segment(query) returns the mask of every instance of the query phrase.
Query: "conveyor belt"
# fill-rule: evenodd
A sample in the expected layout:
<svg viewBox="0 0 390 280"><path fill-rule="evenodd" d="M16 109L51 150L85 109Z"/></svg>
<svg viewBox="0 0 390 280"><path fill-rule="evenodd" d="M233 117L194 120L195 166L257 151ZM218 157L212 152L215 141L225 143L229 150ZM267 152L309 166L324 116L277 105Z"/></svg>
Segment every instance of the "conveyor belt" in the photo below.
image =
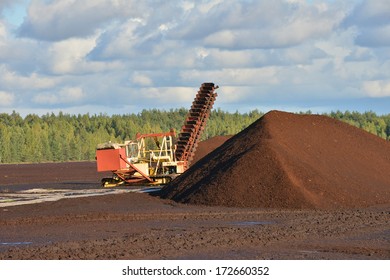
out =
<svg viewBox="0 0 390 280"><path fill-rule="evenodd" d="M204 130L212 108L214 103L217 96L217 92L213 92L219 87L214 85L214 83L203 83L200 88L195 98L191 108L188 113L186 120L179 135L176 151L176 159L180 161L184 161L186 165L186 168L188 168L193 158L202 134Z"/></svg>

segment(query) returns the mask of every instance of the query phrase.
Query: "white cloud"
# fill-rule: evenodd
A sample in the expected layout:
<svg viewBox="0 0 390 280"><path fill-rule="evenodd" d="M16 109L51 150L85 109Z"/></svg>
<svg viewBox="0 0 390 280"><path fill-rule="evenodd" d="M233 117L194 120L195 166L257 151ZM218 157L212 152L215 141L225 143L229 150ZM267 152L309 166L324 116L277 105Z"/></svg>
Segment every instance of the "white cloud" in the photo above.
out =
<svg viewBox="0 0 390 280"><path fill-rule="evenodd" d="M181 106L171 106L174 104L178 104L182 105L185 104L189 104L194 98L198 90L198 89L187 87L161 87L157 88L151 87L146 88L141 88L137 90L133 93L138 97L142 97L145 99L145 103L157 101L156 107L161 107L161 105L168 105L172 108L177 107Z"/></svg>
<svg viewBox="0 0 390 280"><path fill-rule="evenodd" d="M0 78L1 86L13 89L22 90L29 90L31 91L39 89L39 90L51 88L58 84L60 78L56 77L49 77L40 75L36 73L32 73L28 76L24 76L12 71L10 71L5 67L0 65Z"/></svg>
<svg viewBox="0 0 390 280"><path fill-rule="evenodd" d="M96 38L92 37L81 39L70 39L54 43L48 48L48 64L47 66L53 74L74 74L78 73L81 74L99 72L110 70L121 69L122 66L120 62L114 61L112 62L108 61L104 62L96 61L91 61L87 59L88 54L96 47Z"/></svg>
<svg viewBox="0 0 390 280"><path fill-rule="evenodd" d="M250 87L236 86L221 86L223 87L217 90L219 96L217 99L219 102L221 98L223 102L227 104L238 104L242 103L242 100L245 100L251 98L251 92L254 90ZM258 92L259 95L262 92Z"/></svg>
<svg viewBox="0 0 390 280"><path fill-rule="evenodd" d="M205 44L209 46L226 48L239 49L268 48L283 48L298 45L309 39L322 37L330 34L337 22L330 18L324 19L300 19L298 18L287 24L283 24L272 28L262 29L264 28L253 29L249 27L243 30L222 30L207 36L204 40Z"/></svg>
<svg viewBox="0 0 390 280"><path fill-rule="evenodd" d="M346 19L346 23L361 26L376 26L386 24L388 24L389 19L390 15L390 6L388 0L363 0L361 3L356 5L353 10L350 14Z"/></svg>
<svg viewBox="0 0 390 280"><path fill-rule="evenodd" d="M87 1L65 0L50 1L40 0L32 0L28 10L28 16L20 28L20 35L50 41L61 40L74 37L80 37L93 35L98 29L114 20L123 19L127 17L142 14L144 5L138 1L126 0L101 0Z"/></svg>
<svg viewBox="0 0 390 280"><path fill-rule="evenodd" d="M5 107L13 105L13 104L15 100L15 95L12 93L7 92L3 91L0 91L0 107Z"/></svg>
<svg viewBox="0 0 390 280"><path fill-rule="evenodd" d="M197 8L202 14L206 14L212 9L216 6L222 4L223 4L223 0L213 0L209 1L204 1L196 4L198 5Z"/></svg>
<svg viewBox="0 0 390 280"><path fill-rule="evenodd" d="M357 44L361 46L372 47L390 47L390 23L387 25L381 26L374 28L363 28L361 29L361 33L357 36L356 41Z"/></svg>
<svg viewBox="0 0 390 280"><path fill-rule="evenodd" d="M213 6L207 14L201 13L195 13L179 26L171 36L174 38L189 39L204 39L205 46L239 49L262 48L274 48L287 47L299 44L309 39L322 38L328 36L341 21L346 14L335 7L331 9L325 2L319 5L309 5L303 1L303 2L286 3L285 1L277 0L275 1L256 1L250 2L228 1L222 4Z"/></svg>
<svg viewBox="0 0 390 280"><path fill-rule="evenodd" d="M4 23L0 20L0 44L4 44L5 38L6 40L7 32L6 27Z"/></svg>
<svg viewBox="0 0 390 280"><path fill-rule="evenodd" d="M143 86L141 87L148 86L152 86L153 84L153 83L152 79L148 76L144 74L138 73L134 73L133 77L132 78L132 83L136 85Z"/></svg>
<svg viewBox="0 0 390 280"><path fill-rule="evenodd" d="M21 1L19 0L1 0L0 3L0 15L2 11L2 10L7 7L11 5L12 4L19 2Z"/></svg>
<svg viewBox="0 0 390 280"><path fill-rule="evenodd" d="M41 93L36 95L33 99L34 102L38 104L46 105L69 104L78 104L82 101L83 101L86 95L82 89L77 87L71 87L67 88L64 88L59 91L61 92L55 93Z"/></svg>
<svg viewBox="0 0 390 280"><path fill-rule="evenodd" d="M358 45L372 47L390 47L390 24L389 20L390 16L390 6L388 0L378 0L372 1L364 0L362 3L356 6L345 20L345 26L355 26L358 30L358 34L356 37L356 42Z"/></svg>
<svg viewBox="0 0 390 280"><path fill-rule="evenodd" d="M96 48L91 52L91 58L95 59L110 60L108 59L131 58L136 58L137 56L136 48L143 43L145 39L141 37L141 35L137 33L137 30L143 27L145 24L142 19L130 19L119 25L115 25L115 28L109 28L102 33L99 38L97 44ZM145 37L151 37L148 33Z"/></svg>
<svg viewBox="0 0 390 280"><path fill-rule="evenodd" d="M369 97L390 97L390 80L378 80L374 81L367 81L363 83L363 90L368 93Z"/></svg>

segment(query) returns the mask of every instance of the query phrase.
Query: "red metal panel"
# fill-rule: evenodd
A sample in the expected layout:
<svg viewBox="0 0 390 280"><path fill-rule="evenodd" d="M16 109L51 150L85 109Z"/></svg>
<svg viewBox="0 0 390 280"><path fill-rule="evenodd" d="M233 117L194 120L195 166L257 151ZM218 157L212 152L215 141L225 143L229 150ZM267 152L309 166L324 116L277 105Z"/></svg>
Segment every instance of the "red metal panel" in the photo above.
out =
<svg viewBox="0 0 390 280"><path fill-rule="evenodd" d="M96 151L97 169L98 172L107 171L114 171L124 169L128 168L125 161L121 160L121 156L126 159L126 153L125 148L121 148L119 149L110 149L98 150Z"/></svg>

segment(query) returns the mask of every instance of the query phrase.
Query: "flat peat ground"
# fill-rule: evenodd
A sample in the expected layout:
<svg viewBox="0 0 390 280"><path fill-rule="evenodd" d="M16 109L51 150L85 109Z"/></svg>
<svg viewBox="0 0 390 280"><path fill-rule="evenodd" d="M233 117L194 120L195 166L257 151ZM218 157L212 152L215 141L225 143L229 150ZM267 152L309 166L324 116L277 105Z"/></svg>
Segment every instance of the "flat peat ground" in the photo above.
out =
<svg viewBox="0 0 390 280"><path fill-rule="evenodd" d="M131 192L90 197L70 198L56 201L7 207L0 206L0 259L182 259L380 259L390 259L390 205L378 205L374 207L342 210L297 210L225 207L182 204L156 196L156 192L150 193ZM0 165L0 196L34 188L79 190L86 189L99 189L102 175L96 172L96 164L92 162L75 162L73 163L55 163L8 165Z"/></svg>

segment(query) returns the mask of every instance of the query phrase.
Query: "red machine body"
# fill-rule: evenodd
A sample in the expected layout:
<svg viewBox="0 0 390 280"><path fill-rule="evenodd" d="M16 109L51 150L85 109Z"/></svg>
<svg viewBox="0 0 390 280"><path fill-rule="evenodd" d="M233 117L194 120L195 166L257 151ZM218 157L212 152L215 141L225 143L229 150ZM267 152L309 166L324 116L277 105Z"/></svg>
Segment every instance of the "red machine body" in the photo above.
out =
<svg viewBox="0 0 390 280"><path fill-rule="evenodd" d="M126 152L125 148L120 148L116 149L110 149L98 150L96 151L97 165L97 172L113 171L125 169L127 168L127 164L122 159L121 161L121 157L126 157Z"/></svg>

